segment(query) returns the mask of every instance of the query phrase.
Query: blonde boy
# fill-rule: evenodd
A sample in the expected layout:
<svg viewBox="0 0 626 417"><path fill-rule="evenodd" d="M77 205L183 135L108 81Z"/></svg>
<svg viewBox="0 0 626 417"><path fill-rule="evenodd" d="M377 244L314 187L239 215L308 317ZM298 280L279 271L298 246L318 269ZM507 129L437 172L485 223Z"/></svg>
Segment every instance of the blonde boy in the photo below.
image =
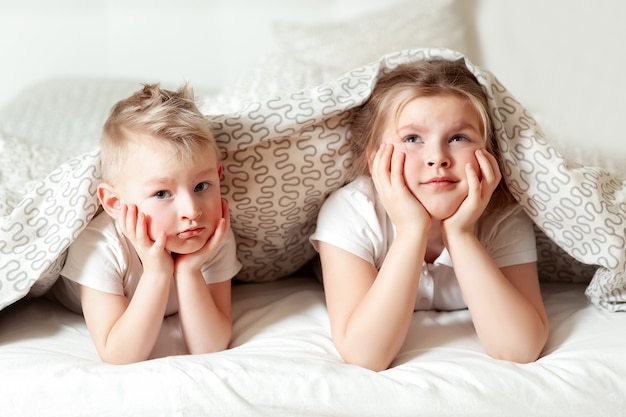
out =
<svg viewBox="0 0 626 417"><path fill-rule="evenodd" d="M209 353L227 348L232 334L230 279L242 268L237 259L234 236L229 226L229 210L220 193L221 164L217 147L210 128L194 102L193 91L186 84L177 91L163 90L158 84L147 85L114 106L104 126L100 144L103 182L98 186L98 197L105 211L94 218L69 249L68 258L52 294L70 309L82 312L99 355L103 361L119 364L136 362L148 359L157 339L164 316L178 312L182 334L189 353Z"/></svg>

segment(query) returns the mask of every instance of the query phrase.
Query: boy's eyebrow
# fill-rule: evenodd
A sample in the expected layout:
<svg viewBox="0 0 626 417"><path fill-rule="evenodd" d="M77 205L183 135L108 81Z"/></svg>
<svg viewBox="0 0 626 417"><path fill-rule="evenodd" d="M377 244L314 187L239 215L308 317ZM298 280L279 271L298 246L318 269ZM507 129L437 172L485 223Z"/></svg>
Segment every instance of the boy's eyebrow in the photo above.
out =
<svg viewBox="0 0 626 417"><path fill-rule="evenodd" d="M161 176L159 177L149 178L146 182L150 184L166 184L174 180L170 177L166 176ZM206 167L208 168L202 170L197 173L196 177L201 177L206 176L214 172L217 172L217 167Z"/></svg>

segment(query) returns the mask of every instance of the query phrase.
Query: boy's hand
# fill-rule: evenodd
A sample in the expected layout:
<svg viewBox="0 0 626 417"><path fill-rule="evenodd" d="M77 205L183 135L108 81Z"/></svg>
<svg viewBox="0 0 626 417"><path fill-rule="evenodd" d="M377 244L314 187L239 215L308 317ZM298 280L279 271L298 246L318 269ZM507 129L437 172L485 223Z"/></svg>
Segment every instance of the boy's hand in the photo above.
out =
<svg viewBox="0 0 626 417"><path fill-rule="evenodd" d="M171 277L174 266L172 258L169 252L165 249L167 237L163 231L154 242L151 238L148 233L147 221L144 214L138 211L138 207L133 204L128 205L124 204L121 208L120 215L118 222L123 233L131 242L137 253L144 267L144 271L151 270Z"/></svg>
<svg viewBox="0 0 626 417"><path fill-rule="evenodd" d="M200 270L201 266L216 253L230 226L230 222L229 209L226 200L222 199L222 217L219 222L217 227L213 234L207 241L202 248L195 252L187 254L177 254L174 259L175 277L182 273L188 273Z"/></svg>
<svg viewBox="0 0 626 417"><path fill-rule="evenodd" d="M391 220L398 230L405 230L416 227L421 228L430 227L431 217L421 203L406 186L404 175L405 152L395 150L392 144L381 144L372 161L371 173L374 184L383 205Z"/></svg>
<svg viewBox="0 0 626 417"><path fill-rule="evenodd" d="M448 218L442 221L442 228L447 234L457 232L469 232L474 233L474 226L488 205L492 195L499 183L502 177L496 158L485 150L481 149L476 151L476 158L480 168L481 174L480 178L475 170L468 165L466 168L466 173L468 185L468 194L454 214Z"/></svg>

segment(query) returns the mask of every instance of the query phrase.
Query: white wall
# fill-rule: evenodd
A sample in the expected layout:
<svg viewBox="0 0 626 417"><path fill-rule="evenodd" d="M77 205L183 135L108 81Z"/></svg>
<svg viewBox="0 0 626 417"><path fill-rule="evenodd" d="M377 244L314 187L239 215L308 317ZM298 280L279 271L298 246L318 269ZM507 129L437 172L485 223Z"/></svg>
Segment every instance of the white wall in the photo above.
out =
<svg viewBox="0 0 626 417"><path fill-rule="evenodd" d="M362 10L380 4L375 0L364 1L352 0L221 0L0 0L0 106L27 84L52 76L82 75L93 76L124 76L149 81L169 81L177 84L185 80L215 90L232 83L260 57L273 49L271 30L271 22L278 18L302 21L319 19L328 14L346 14L357 8Z"/></svg>
<svg viewBox="0 0 626 417"><path fill-rule="evenodd" d="M478 21L483 62L526 107L540 115L564 143L575 142L591 150L602 148L607 155L623 155L626 159L626 23L626 3L622 0L480 0L478 7Z"/></svg>
<svg viewBox="0 0 626 417"><path fill-rule="evenodd" d="M50 76L86 75L120 76L149 81L192 82L195 87L216 90L232 83L259 58L275 48L271 33L271 22L279 18L291 20L315 20L327 15L351 16L367 8L380 7L381 0L158 0L0 0L0 105L6 102L24 86ZM626 3L621 0L460 0L470 19L474 9L477 23L477 37L484 48L470 57L474 62L488 67L530 109L546 120L561 139L592 148L601 146L613 153L626 154L621 138L626 110Z"/></svg>

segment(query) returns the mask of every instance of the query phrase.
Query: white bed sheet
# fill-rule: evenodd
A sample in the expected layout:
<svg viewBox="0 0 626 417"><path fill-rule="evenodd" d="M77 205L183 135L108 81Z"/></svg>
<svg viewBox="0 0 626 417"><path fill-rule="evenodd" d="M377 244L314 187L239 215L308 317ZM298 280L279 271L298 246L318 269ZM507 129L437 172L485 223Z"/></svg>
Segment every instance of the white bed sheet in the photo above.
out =
<svg viewBox="0 0 626 417"><path fill-rule="evenodd" d="M167 319L155 355L173 355L123 367L100 363L82 318L43 298L22 300L0 313L0 416L136 416L415 416L621 416L626 411L626 336L626 314L601 312L589 304L582 284L542 284L552 329L544 355L537 362L524 365L490 359L481 349L467 312L415 312L410 335L391 369L377 373L343 363L332 345L321 285L312 278L302 276L274 282L236 285L233 292L234 334L231 350L209 355L176 355L182 348L174 316Z"/></svg>

